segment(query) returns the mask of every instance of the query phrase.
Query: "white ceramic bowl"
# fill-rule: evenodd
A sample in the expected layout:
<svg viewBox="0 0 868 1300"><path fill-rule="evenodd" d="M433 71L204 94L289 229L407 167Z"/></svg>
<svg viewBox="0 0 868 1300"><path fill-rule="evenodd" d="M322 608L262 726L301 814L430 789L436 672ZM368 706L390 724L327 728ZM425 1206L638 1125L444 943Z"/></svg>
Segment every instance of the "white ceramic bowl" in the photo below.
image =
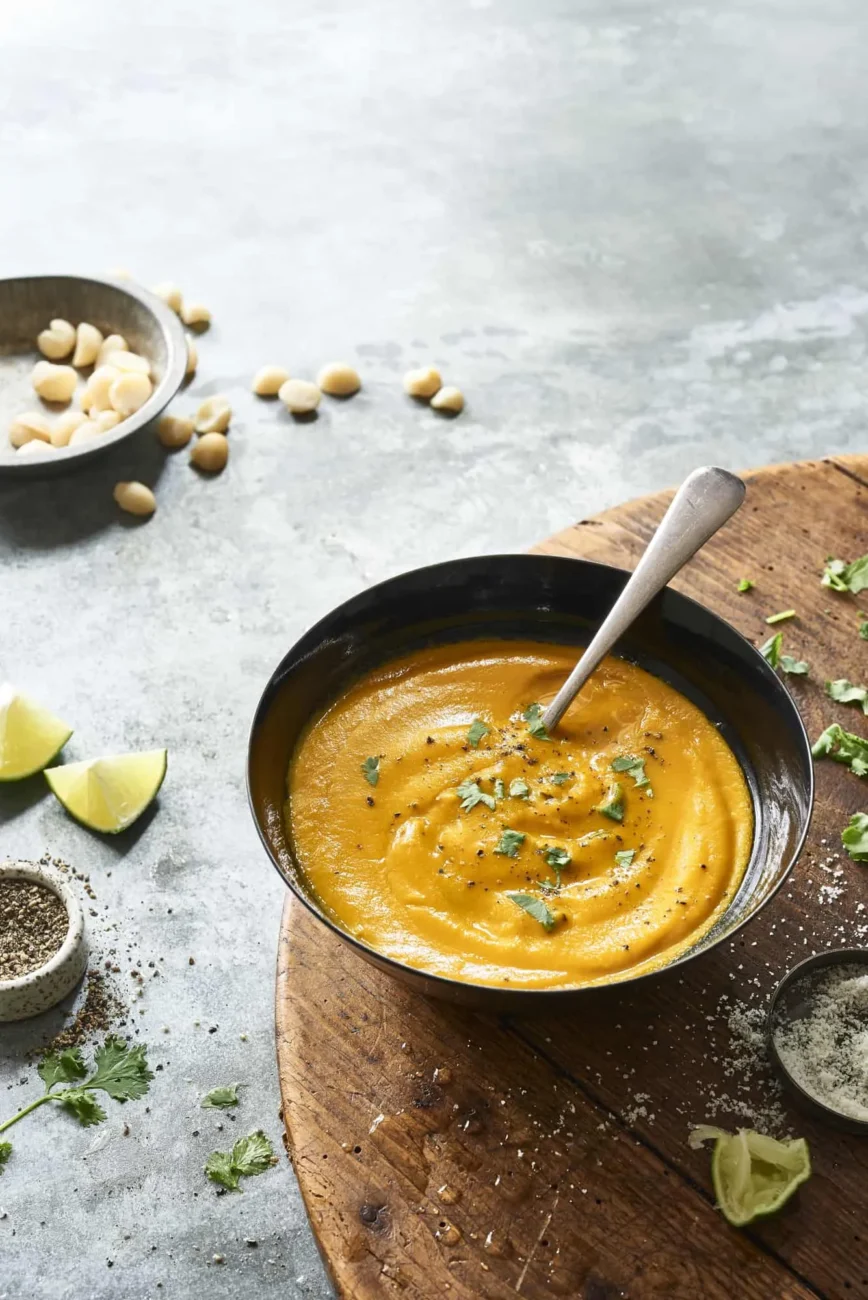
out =
<svg viewBox="0 0 868 1300"><path fill-rule="evenodd" d="M63 945L45 965L14 980L0 981L0 1022L19 1020L41 1013L53 1006L69 993L82 978L87 964L88 952L83 912L77 898L61 873L52 868L31 862L7 860L0 863L0 880L8 879L30 881L51 889L63 901L69 920L69 927Z"/></svg>

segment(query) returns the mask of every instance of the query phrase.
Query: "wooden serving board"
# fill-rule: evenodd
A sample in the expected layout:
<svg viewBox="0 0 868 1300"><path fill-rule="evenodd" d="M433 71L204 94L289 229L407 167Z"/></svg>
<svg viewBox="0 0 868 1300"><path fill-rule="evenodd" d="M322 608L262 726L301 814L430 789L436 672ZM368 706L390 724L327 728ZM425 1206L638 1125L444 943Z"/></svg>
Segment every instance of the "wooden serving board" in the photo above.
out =
<svg viewBox="0 0 868 1300"><path fill-rule="evenodd" d="M840 855L840 830L855 810L868 810L868 786L828 760L817 765L818 796L809 842L788 886L737 939L698 959L684 971L589 1003L587 1011L522 1020L487 1018L413 995L354 955L288 897L282 920L276 992L277 1050L288 1147L320 1248L340 1297L362 1300L403 1295L421 1300L564 1296L592 1300L845 1300L868 1296L868 1141L841 1135L784 1106L791 1130L810 1139L815 1175L781 1214L746 1230L732 1230L715 1207L708 1150L692 1151L685 1140L693 1123L753 1126L737 1109L743 1100L774 1101L774 1081L745 1056L736 999L762 1009L776 979L815 948L868 944L868 870ZM859 710L831 703L822 692L826 677L868 681L868 642L858 639L858 603L819 585L825 554L851 559L868 551L868 456L774 467L749 474L747 503L674 584L724 616L758 644L770 635L764 616L794 606L800 617L782 626L786 649L810 661L810 678L787 678L813 736L832 720L865 733ZM543 551L633 567L671 498L664 492L587 519L540 546ZM747 596L735 592L742 575L758 584Z"/></svg>

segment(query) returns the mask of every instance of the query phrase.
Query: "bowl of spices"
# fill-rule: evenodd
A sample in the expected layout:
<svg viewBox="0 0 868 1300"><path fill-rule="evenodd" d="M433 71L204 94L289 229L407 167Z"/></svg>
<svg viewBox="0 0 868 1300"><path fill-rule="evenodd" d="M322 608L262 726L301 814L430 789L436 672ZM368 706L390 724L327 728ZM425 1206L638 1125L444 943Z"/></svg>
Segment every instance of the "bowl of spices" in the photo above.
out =
<svg viewBox="0 0 868 1300"><path fill-rule="evenodd" d="M769 1010L768 1037L771 1058L798 1102L813 1115L849 1132L868 1136L868 949L839 949L818 954L797 965L780 981Z"/></svg>
<svg viewBox="0 0 868 1300"><path fill-rule="evenodd" d="M82 908L60 872L37 863L8 860L0 863L0 1022L19 1020L38 1014L52 1007L71 991L84 974L88 954Z"/></svg>

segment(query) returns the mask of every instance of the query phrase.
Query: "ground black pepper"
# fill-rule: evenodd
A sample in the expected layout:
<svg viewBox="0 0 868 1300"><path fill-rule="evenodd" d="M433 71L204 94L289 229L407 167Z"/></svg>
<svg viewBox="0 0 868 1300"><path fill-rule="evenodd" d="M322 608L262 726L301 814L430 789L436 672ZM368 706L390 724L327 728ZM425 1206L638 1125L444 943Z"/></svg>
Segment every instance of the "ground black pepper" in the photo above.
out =
<svg viewBox="0 0 868 1300"><path fill-rule="evenodd" d="M12 980L36 970L43 966L62 946L69 928L69 919L64 903L53 890L29 880L17 879L0 880L0 980Z"/></svg>

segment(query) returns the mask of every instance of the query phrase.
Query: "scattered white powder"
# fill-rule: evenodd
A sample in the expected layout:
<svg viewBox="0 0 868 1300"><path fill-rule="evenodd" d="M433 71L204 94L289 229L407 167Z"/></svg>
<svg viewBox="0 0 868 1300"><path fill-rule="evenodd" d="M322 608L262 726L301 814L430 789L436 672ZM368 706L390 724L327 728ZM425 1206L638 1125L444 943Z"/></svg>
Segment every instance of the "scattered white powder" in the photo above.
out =
<svg viewBox="0 0 868 1300"><path fill-rule="evenodd" d="M774 1030L774 1042L783 1064L796 1082L818 1102L850 1118L868 1122L868 972L860 964L847 964L806 978L804 995L805 1014L799 1018L781 1021Z"/></svg>

